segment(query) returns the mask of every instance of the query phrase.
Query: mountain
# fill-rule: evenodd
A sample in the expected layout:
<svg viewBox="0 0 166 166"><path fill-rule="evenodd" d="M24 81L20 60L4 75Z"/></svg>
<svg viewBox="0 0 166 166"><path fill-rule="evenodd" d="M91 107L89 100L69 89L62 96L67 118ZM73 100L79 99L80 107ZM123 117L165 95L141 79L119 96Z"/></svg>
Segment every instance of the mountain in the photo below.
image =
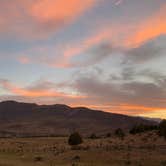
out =
<svg viewBox="0 0 166 166"><path fill-rule="evenodd" d="M158 123L159 123L164 119L159 118L155 118L145 117L140 117L142 118L150 121L154 121Z"/></svg>
<svg viewBox="0 0 166 166"><path fill-rule="evenodd" d="M54 136L67 135L74 130L78 131L84 135L88 135L92 133L102 134L113 131L117 128L121 128L125 130L130 129L133 125L142 123L145 124L155 124L155 122L138 117L132 117L124 115L104 112L102 111L93 110L83 107L77 107L73 108L66 105L57 104L53 105L39 105L32 103L22 103L14 101L4 101L0 103L0 137L7 137L16 136L20 137L43 136Z"/></svg>

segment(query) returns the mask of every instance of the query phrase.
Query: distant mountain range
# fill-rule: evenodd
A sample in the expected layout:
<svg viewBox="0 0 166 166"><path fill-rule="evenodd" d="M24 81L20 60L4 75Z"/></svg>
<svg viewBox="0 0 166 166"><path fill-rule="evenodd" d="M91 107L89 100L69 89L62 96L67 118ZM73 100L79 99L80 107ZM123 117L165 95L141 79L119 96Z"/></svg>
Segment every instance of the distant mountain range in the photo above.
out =
<svg viewBox="0 0 166 166"><path fill-rule="evenodd" d="M43 136L56 136L67 135L75 130L79 132L84 135L89 135L92 133L100 134L104 134L112 131L118 128L123 128L121 129L127 130L136 124L141 124L139 123L148 124L155 124L156 122L139 117L132 117L124 115L105 112L101 111L93 110L83 107L77 107L73 108L66 105L57 104L53 105L39 105L31 103L22 103L14 101L4 101L0 103L0 137L12 137L16 136L20 137Z"/></svg>

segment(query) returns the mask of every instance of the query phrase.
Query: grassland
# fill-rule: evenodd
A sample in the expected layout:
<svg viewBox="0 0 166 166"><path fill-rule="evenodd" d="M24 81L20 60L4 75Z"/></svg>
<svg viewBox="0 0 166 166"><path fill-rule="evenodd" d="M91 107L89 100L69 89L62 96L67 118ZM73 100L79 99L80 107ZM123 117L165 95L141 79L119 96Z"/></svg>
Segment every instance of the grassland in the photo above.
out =
<svg viewBox="0 0 166 166"><path fill-rule="evenodd" d="M166 166L166 142L163 138L159 137L153 132L143 133L145 134L134 135L130 135L126 136L124 140L115 137L95 139L84 139L84 143L76 147L69 146L67 142L68 138L67 137L37 138L10 138L6 139L2 138L0 140L0 166L123 166L127 165L138 166Z"/></svg>

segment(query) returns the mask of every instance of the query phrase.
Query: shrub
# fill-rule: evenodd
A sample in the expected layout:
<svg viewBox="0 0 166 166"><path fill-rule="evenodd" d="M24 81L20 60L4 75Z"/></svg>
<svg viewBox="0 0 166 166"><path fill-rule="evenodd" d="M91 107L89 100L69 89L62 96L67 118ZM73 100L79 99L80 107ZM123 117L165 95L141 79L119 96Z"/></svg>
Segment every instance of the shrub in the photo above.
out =
<svg viewBox="0 0 166 166"><path fill-rule="evenodd" d="M164 121L160 122L159 127L159 134L160 136L164 136L166 140L166 120L162 120Z"/></svg>
<svg viewBox="0 0 166 166"><path fill-rule="evenodd" d="M72 160L75 161L80 161L80 156L77 155L73 157Z"/></svg>
<svg viewBox="0 0 166 166"><path fill-rule="evenodd" d="M92 139L97 139L98 137L97 138L96 134L92 133L89 138Z"/></svg>
<svg viewBox="0 0 166 166"><path fill-rule="evenodd" d="M68 142L69 145L78 145L82 143L83 141L81 135L77 132L72 133L69 137Z"/></svg>
<svg viewBox="0 0 166 166"><path fill-rule="evenodd" d="M156 125L150 125L138 124L140 125L136 125L129 131L131 135L132 134L143 133L143 132L157 130L158 128L158 126Z"/></svg>
<svg viewBox="0 0 166 166"><path fill-rule="evenodd" d="M106 135L107 139L109 137L111 137L111 133L107 133Z"/></svg>
<svg viewBox="0 0 166 166"><path fill-rule="evenodd" d="M39 162L43 161L43 157L39 156L36 156L34 159L35 162Z"/></svg>
<svg viewBox="0 0 166 166"><path fill-rule="evenodd" d="M115 130L115 135L120 138L123 139L125 136L125 134L121 128L119 128Z"/></svg>

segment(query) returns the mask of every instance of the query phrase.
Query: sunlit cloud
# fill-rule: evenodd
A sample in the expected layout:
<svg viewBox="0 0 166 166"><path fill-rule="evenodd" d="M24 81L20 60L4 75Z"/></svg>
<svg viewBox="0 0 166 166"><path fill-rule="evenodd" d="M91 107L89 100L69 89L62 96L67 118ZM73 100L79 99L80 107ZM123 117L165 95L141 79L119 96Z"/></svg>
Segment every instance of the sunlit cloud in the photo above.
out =
<svg viewBox="0 0 166 166"><path fill-rule="evenodd" d="M30 59L26 56L20 56L18 59L19 62L23 64L27 64L30 63Z"/></svg>
<svg viewBox="0 0 166 166"><path fill-rule="evenodd" d="M33 3L31 8L30 11L31 15L40 22L46 22L46 23L50 21L52 22L55 21L59 22L61 24L65 23L66 21L70 21L74 18L77 17L83 12L89 8L94 4L96 0L86 0L82 1L78 0L70 0L70 3L68 3L64 0L59 1L57 0L41 0L36 3Z"/></svg>
<svg viewBox="0 0 166 166"><path fill-rule="evenodd" d="M42 0L38 1L28 0L19 0L11 1L7 0L5 1L1 1L0 4L0 33L3 34L3 32L9 32L9 35L16 36L20 38L35 39L39 39L48 37L50 34L54 33L64 27L71 23L87 10L92 7L93 7L97 0L83 0L85 1L78 0L71 0L69 4L64 0L58 1L60 0Z"/></svg>
<svg viewBox="0 0 166 166"><path fill-rule="evenodd" d="M30 97L61 97L78 98L86 97L84 96L76 95L63 92L60 92L54 89L50 88L45 89L44 87L44 89L37 87L39 86L34 86L37 88L22 88L10 82L11 81L1 79L0 81L0 85L3 89L7 91L13 95L19 96Z"/></svg>
<svg viewBox="0 0 166 166"><path fill-rule="evenodd" d="M118 6L123 3L124 0L117 0L115 3L116 6Z"/></svg>
<svg viewBox="0 0 166 166"><path fill-rule="evenodd" d="M141 114L138 115L146 117L157 118L166 119L166 109L155 109L153 112L153 110L148 112L148 113L145 112Z"/></svg>
<svg viewBox="0 0 166 166"><path fill-rule="evenodd" d="M145 19L142 23L138 24L135 32L130 36L126 42L126 46L129 47L137 47L142 44L148 41L161 35L162 35L166 34L166 23L165 16L166 6L162 6L158 12L150 17L149 19Z"/></svg>

